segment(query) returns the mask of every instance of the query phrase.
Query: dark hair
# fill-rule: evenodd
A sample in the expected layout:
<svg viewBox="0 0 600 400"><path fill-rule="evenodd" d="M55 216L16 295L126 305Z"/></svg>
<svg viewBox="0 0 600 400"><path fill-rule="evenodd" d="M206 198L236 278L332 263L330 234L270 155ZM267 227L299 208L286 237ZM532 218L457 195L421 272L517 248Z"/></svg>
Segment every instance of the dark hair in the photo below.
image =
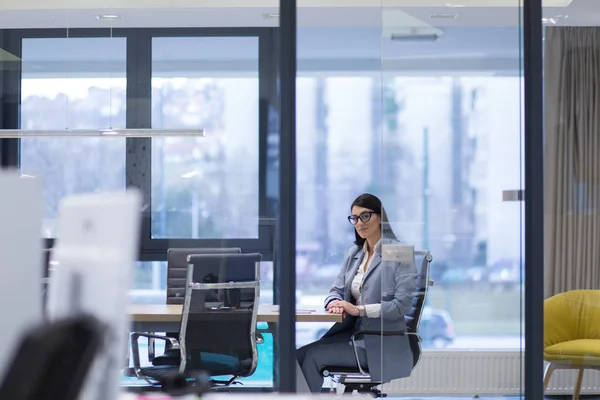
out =
<svg viewBox="0 0 600 400"><path fill-rule="evenodd" d="M397 241L397 239L388 220L387 215L380 199L376 196L368 193L364 193L357 197L353 202L351 206L351 209L356 206L368 209L380 215L381 223L383 228L382 235L382 239L389 239ZM355 236L355 244L359 246L363 246L366 240L359 235L355 228L354 230Z"/></svg>

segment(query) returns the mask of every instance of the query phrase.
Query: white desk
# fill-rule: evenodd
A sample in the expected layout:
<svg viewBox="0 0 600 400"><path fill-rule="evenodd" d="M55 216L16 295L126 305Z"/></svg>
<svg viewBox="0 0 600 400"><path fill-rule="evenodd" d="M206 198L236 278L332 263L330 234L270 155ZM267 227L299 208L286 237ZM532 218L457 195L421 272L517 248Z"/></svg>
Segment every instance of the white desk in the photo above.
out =
<svg viewBox="0 0 600 400"><path fill-rule="evenodd" d="M129 313L132 325L132 331L143 332L178 332L180 323L182 311L182 305L170 305L163 304L159 305L133 305L129 307ZM325 322L334 323L342 321L342 315L331 314L321 308L311 307L306 307L301 309L297 309L296 318L297 322ZM267 322L270 328L279 321L279 311L278 306L268 305L260 305L257 318L257 322Z"/></svg>

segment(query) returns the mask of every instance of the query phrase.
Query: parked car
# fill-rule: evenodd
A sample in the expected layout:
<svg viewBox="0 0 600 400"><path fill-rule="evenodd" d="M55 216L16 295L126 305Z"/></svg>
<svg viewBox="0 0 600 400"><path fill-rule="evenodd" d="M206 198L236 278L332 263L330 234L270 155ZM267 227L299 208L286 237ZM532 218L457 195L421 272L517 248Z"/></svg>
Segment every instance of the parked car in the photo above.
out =
<svg viewBox="0 0 600 400"><path fill-rule="evenodd" d="M461 287L472 286L474 282L482 280L485 269L474 267L468 267L457 265L446 264L446 268L435 281L441 285L447 287Z"/></svg>
<svg viewBox="0 0 600 400"><path fill-rule="evenodd" d="M488 280L493 290L500 291L507 291L514 290L520 287L522 278L522 266L519 260L502 259L491 266Z"/></svg>
<svg viewBox="0 0 600 400"><path fill-rule="evenodd" d="M455 337L454 324L448 312L440 309L432 309L427 307L424 309L419 329L419 333L423 341L423 347L428 348L444 348L453 343Z"/></svg>

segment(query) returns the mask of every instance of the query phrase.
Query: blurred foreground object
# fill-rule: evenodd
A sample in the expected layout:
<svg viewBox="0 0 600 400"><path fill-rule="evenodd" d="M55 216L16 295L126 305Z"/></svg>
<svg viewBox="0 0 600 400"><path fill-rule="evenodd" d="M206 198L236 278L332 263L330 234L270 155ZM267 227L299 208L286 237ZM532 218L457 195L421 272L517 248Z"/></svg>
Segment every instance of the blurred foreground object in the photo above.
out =
<svg viewBox="0 0 600 400"><path fill-rule="evenodd" d="M79 316L36 326L26 332L14 354L0 388L0 399L21 400L76 400L79 396L80 392L89 370L101 346L104 329L97 319L91 316Z"/></svg>

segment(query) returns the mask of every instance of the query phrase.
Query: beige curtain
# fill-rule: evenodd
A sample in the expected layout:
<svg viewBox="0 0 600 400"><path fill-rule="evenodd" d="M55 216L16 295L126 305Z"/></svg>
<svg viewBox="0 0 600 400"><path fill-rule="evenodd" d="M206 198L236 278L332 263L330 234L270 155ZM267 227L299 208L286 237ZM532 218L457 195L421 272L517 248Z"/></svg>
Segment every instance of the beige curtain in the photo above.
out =
<svg viewBox="0 0 600 400"><path fill-rule="evenodd" d="M544 78L545 86L545 291L546 297L569 290L578 289L600 289L600 27L550 27L546 29L545 42Z"/></svg>

